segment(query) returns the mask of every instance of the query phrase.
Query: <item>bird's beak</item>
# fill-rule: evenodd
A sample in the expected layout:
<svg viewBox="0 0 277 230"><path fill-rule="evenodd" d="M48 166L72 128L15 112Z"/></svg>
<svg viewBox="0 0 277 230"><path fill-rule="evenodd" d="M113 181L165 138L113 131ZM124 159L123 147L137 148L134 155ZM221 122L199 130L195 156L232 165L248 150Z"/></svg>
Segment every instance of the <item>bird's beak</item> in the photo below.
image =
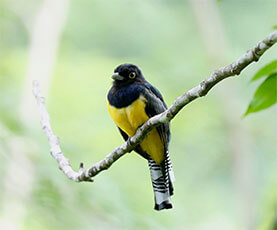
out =
<svg viewBox="0 0 277 230"><path fill-rule="evenodd" d="M119 80L120 81L124 79L124 77L120 75L118 74L120 73L115 72L117 73L113 73L112 75L112 79L115 80Z"/></svg>

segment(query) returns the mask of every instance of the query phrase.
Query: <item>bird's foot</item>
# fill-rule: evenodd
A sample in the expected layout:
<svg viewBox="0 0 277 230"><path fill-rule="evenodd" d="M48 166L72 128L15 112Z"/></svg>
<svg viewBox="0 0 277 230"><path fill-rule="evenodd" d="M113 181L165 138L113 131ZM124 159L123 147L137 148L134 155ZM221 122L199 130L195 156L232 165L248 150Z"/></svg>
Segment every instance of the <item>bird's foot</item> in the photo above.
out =
<svg viewBox="0 0 277 230"><path fill-rule="evenodd" d="M128 147L129 146L132 145L131 138L132 137L128 137L127 142ZM129 154L131 151L133 150L129 151Z"/></svg>
<svg viewBox="0 0 277 230"><path fill-rule="evenodd" d="M131 145L132 144L131 139L131 137L128 137L127 141L127 145Z"/></svg>

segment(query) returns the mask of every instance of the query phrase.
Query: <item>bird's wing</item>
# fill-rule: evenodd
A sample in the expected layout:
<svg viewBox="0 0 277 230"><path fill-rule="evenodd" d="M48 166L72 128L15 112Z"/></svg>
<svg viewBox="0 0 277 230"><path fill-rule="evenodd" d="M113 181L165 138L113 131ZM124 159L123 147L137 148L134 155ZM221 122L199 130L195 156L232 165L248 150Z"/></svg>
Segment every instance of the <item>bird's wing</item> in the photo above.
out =
<svg viewBox="0 0 277 230"><path fill-rule="evenodd" d="M160 136L163 141L164 147L164 160L158 165L150 159L149 163L151 174L155 175L159 170L157 170L158 166L159 166L163 176L158 179L163 181L165 183L165 187L168 188L169 196L173 195L173 187L172 182L175 180L171 162L169 155L168 146L170 139L170 127L169 123L164 123L156 128ZM144 85L146 86L145 95L147 102L145 110L148 116L152 117L165 111L167 107L160 92L153 86L149 82ZM152 177L152 181L154 189L155 195L157 191L155 183L158 180ZM154 164L154 169L153 167Z"/></svg>
<svg viewBox="0 0 277 230"><path fill-rule="evenodd" d="M162 95L159 90L148 82L144 83L145 87L151 91L156 97L158 97L163 104L164 108L167 109L167 107L163 99Z"/></svg>
<svg viewBox="0 0 277 230"><path fill-rule="evenodd" d="M150 118L165 111L167 107L159 90L147 82L146 84L145 82L145 89L144 96L146 97L147 101L145 111ZM160 136L163 141L165 149L165 153L166 153L168 149L168 145L170 138L170 130L169 123L165 123L157 127L158 132Z"/></svg>
<svg viewBox="0 0 277 230"><path fill-rule="evenodd" d="M129 140L128 139L128 136L123 130L118 127L118 128L120 132L120 133L125 141Z"/></svg>

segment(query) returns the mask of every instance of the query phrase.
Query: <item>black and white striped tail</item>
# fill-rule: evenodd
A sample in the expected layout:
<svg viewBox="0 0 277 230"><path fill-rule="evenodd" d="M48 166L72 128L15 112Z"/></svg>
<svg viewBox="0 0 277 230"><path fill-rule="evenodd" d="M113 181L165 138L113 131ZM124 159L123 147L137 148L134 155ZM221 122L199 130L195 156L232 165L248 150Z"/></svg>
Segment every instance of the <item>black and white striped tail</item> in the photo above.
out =
<svg viewBox="0 0 277 230"><path fill-rule="evenodd" d="M157 210L168 209L172 208L172 206L170 198L173 194L173 187L172 182L176 181L175 180L171 162L169 156L168 152L166 155L166 159L160 164L154 163L156 162L152 159L148 160L151 176L155 199L155 209Z"/></svg>

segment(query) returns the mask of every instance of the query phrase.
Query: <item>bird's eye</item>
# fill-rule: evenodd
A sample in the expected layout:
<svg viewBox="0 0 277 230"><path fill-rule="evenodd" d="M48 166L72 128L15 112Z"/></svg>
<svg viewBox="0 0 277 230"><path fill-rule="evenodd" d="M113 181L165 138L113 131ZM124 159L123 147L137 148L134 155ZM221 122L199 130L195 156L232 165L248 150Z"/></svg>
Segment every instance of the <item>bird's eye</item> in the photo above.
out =
<svg viewBox="0 0 277 230"><path fill-rule="evenodd" d="M136 77L136 73L135 72L131 72L129 75L130 80L131 79L134 79Z"/></svg>

